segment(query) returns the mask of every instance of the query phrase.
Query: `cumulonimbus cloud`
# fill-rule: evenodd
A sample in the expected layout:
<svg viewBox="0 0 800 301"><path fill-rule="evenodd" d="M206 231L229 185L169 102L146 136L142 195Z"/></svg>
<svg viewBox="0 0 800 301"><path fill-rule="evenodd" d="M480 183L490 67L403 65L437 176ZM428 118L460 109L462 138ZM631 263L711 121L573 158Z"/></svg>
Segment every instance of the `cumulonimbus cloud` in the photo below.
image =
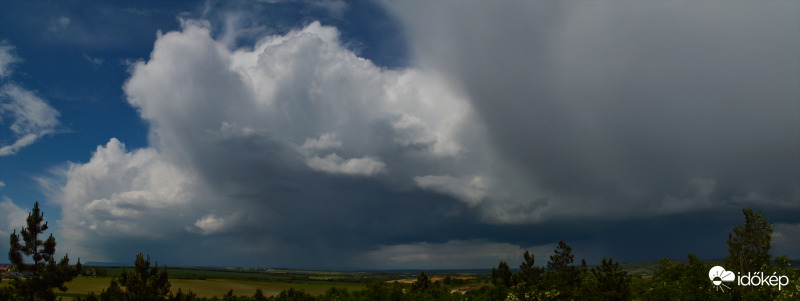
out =
<svg viewBox="0 0 800 301"><path fill-rule="evenodd" d="M63 209L61 222L66 240L88 254L96 242L122 237L166 236L171 233L188 232L199 243L206 239L218 239L221 233L240 233L243 228L259 223L266 227L279 217L271 212L303 202L322 203L334 201L340 192L334 183L351 179L413 187L420 170L435 167L449 169L448 165L466 161L473 155L468 150L473 138L462 132L471 121L471 107L434 74L415 69L387 70L355 55L340 44L337 30L315 22L284 35L265 37L250 49L230 50L214 39L201 22L186 22L183 31L160 34L149 61L136 63L124 88L130 102L150 124L150 147L128 151L122 142L114 139L99 147L89 162L73 164L61 172L65 182L56 186L54 197ZM284 190L298 185L304 187L288 200ZM317 190L326 191L332 198L314 196ZM308 182L306 178L320 178L322 183ZM177 217L167 212L182 212ZM309 217L298 216L297 222ZM441 160L453 163L434 163Z"/></svg>
<svg viewBox="0 0 800 301"><path fill-rule="evenodd" d="M630 15L615 11L613 19L576 4L520 4L489 9L478 3L456 8L439 3L423 10L403 2L389 5L406 26L416 65L401 69L384 69L346 49L336 29L316 22L284 34L264 37L253 45L233 50L213 37L207 22L184 20L182 30L158 35L150 59L134 64L124 88L128 101L150 125L148 149L127 150L115 139L99 149L88 163L74 165L65 173L66 183L55 198L62 204L64 230L75 243L105 249L92 241L110 241L99 220L132 238L157 228L186 235L184 245L232 242L232 255L283 254L306 250L342 250L338 243L361 244L359 251L407 252L396 258L412 258L428 248L421 236L408 238L405 233L421 233L461 217L480 223L507 225L539 223L562 218L613 219L632 215L668 215L720 206L758 203L773 195L777 206L797 208L797 139L797 104L783 99L797 99L797 87L778 80L769 94L743 76L721 71L735 61L766 77L769 65L789 79L797 79L797 72L767 59L762 66L745 60L751 46L719 29L726 45L713 45L688 27L675 28L650 7L633 7ZM626 36L644 37L656 27L666 46L679 47L673 52ZM744 26L713 11L701 10L691 20L707 15L741 30ZM714 66L693 80L684 79L700 61ZM503 12L488 25L475 21L494 9ZM797 61L792 43L775 55ZM750 97L779 94L767 97L757 106ZM604 28L610 39L600 39L595 31ZM178 183L160 180L162 174L170 174ZM102 186L86 179L102 179L111 183ZM113 170L100 177L90 170ZM628 56L625 49L645 49ZM766 171L775 171L775 176L758 177ZM730 162L745 162L734 171ZM335 213L351 217L342 221ZM311 237L302 242L291 237ZM749 187L741 192L731 187ZM138 214L146 219L127 218Z"/></svg>

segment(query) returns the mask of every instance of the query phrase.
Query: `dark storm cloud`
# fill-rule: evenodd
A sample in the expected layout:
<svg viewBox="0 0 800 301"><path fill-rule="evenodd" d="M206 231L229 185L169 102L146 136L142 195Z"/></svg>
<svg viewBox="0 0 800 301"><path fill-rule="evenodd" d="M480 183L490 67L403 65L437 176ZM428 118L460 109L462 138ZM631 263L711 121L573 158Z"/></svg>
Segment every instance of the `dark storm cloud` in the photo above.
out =
<svg viewBox="0 0 800 301"><path fill-rule="evenodd" d="M404 21L418 64L437 67L454 79L465 91L490 132L489 136L500 157L517 165L525 176L555 201L573 204L600 203L612 210L669 212L725 206L768 205L796 208L800 205L800 101L800 47L797 3L785 2L748 3L630 2L565 2L488 4L472 3L466 5L401 3L391 5Z"/></svg>

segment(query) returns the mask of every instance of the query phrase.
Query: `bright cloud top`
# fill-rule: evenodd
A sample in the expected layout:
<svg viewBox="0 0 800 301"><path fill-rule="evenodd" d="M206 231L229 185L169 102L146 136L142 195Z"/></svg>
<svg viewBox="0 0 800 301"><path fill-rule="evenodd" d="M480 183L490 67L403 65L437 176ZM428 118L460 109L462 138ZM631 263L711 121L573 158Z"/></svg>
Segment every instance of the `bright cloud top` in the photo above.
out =
<svg viewBox="0 0 800 301"><path fill-rule="evenodd" d="M183 31L159 35L150 59L136 64L124 88L130 102L150 124L150 148L129 151L116 138L98 148L89 163L72 165L62 173L66 181L55 195L63 210L62 225L66 241L88 253L95 242L124 237L167 236L184 231L200 241L218 234L234 232L254 223L269 224L275 211L306 198L303 193L291 201L269 187L275 183L289 182L305 186L303 191L325 190L335 193L329 185L320 186L294 176L300 174L336 182L354 178L403 186L427 188L413 179L434 173L456 171L458 164L473 157L474 136L463 131L471 128L471 109L468 103L434 74L415 69L389 70L378 67L341 46L336 29L315 23L283 35L266 37L251 49L228 50L224 44L214 40L202 22L186 22ZM451 195L459 186L449 186L444 191ZM326 202L325 198L317 197L312 202ZM300 221L311 216L297 216Z"/></svg>

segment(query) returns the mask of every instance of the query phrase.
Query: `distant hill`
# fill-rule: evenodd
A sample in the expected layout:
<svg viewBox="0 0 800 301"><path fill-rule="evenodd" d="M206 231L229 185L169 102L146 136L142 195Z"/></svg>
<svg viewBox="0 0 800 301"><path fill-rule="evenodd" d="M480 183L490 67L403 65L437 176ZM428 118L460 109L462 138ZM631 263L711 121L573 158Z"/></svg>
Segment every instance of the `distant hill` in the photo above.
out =
<svg viewBox="0 0 800 301"><path fill-rule="evenodd" d="M622 263L620 264L624 270L630 273L633 277L642 276L653 276L658 269L658 261L649 261L647 262L642 262ZM791 268L795 270L800 270L800 260L791 260ZM676 262L686 262L688 261L682 260L673 260ZM724 260L710 260L712 262L721 262ZM709 260L704 260L708 262Z"/></svg>
<svg viewBox="0 0 800 301"><path fill-rule="evenodd" d="M96 266L113 267L132 266L135 264L131 263L111 262L85 262L87 263L82 263L82 265L87 266Z"/></svg>
<svg viewBox="0 0 800 301"><path fill-rule="evenodd" d="M649 276L653 276L658 269L658 261L649 261L647 262L642 262L624 263L620 264L624 270L630 273L634 277Z"/></svg>

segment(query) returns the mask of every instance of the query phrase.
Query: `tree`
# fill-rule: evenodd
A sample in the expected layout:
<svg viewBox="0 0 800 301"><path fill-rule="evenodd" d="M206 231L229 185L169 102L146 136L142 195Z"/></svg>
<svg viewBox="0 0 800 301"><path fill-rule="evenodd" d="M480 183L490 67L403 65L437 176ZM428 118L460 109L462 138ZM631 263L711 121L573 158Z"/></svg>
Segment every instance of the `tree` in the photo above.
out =
<svg viewBox="0 0 800 301"><path fill-rule="evenodd" d="M112 279L111 283L108 289L101 294L101 299L138 301L163 300L167 298L170 293L170 284L167 271L166 266L159 270L157 262L154 267L150 267L150 256L145 257L143 254L139 253L136 258L133 271L129 272L123 266L123 271L118 279ZM126 286L126 290L124 292L119 285Z"/></svg>
<svg viewBox="0 0 800 301"><path fill-rule="evenodd" d="M314 301L315 297L307 293L302 290L295 290L294 288L290 288L290 289L282 291L278 296L276 296L274 300L279 301Z"/></svg>
<svg viewBox="0 0 800 301"><path fill-rule="evenodd" d="M773 224L768 221L761 212L754 213L753 209L742 209L745 219L745 224L734 227L727 240L729 255L725 260L726 267L742 274L761 272L769 272L772 268L770 262L771 256L770 252L773 229ZM763 287L741 286L736 291L737 295L735 298L754 299L763 298L762 293L767 293Z"/></svg>
<svg viewBox="0 0 800 301"><path fill-rule="evenodd" d="M139 253L135 261L134 270L129 274L124 267L120 277L120 284L126 286L128 295L130 300L149 300L164 299L169 293L170 283L168 279L168 273L165 265L159 272L157 261L153 267L150 267L150 257L148 254L145 260L143 253Z"/></svg>
<svg viewBox="0 0 800 301"><path fill-rule="evenodd" d="M112 279L108 289L102 291L100 295L100 301L127 300L126 296L127 296L125 291L123 291L116 279Z"/></svg>
<svg viewBox="0 0 800 301"><path fill-rule="evenodd" d="M10 236L9 260L19 272L25 275L25 279L14 279L11 284L12 292L16 300L55 300L54 287L62 291L68 290L64 284L80 274L82 268L79 259L75 266L70 266L68 255L65 255L57 264L54 255L56 248L56 241L52 234L44 241L39 238L48 228L48 224L44 221L43 214L40 210L37 201L27 219L27 228L23 227L18 235L15 229ZM26 264L23 256L29 256L33 260L33 264Z"/></svg>
<svg viewBox="0 0 800 301"><path fill-rule="evenodd" d="M341 288L331 287L322 295L317 296L317 301L340 301L351 300L353 299L347 289ZM255 299L258 301L262 301L263 300Z"/></svg>
<svg viewBox="0 0 800 301"><path fill-rule="evenodd" d="M762 271L770 265L770 252L773 229L773 224L768 221L760 212L754 213L752 209L742 209L745 219L745 224L735 227L727 240L729 256L726 260L726 265L741 273Z"/></svg>
<svg viewBox="0 0 800 301"><path fill-rule="evenodd" d="M581 281L581 268L573 265L574 259L574 255L571 251L572 249L562 239L547 263L547 268L551 271L548 276L550 288L558 290L560 293L558 299L572 299L574 293L578 288Z"/></svg>
<svg viewBox="0 0 800 301"><path fill-rule="evenodd" d="M516 283L515 290L518 297L522 300L533 300L540 299L539 293L543 288L543 279L544 269L535 265L535 261L534 254L529 253L527 249L523 256L524 260L520 265L520 271L514 274L514 282Z"/></svg>
<svg viewBox="0 0 800 301"><path fill-rule="evenodd" d="M592 275L596 280L596 288L594 288L594 298L598 300L631 300L630 288L631 276L625 271L621 267L618 262L614 263L612 258L607 259L604 257L600 266L596 266L592 268Z"/></svg>
<svg viewBox="0 0 800 301"><path fill-rule="evenodd" d="M501 286L507 288L512 287L512 274L508 265L505 261L500 261L498 267L492 269L492 282L494 285Z"/></svg>
<svg viewBox="0 0 800 301"><path fill-rule="evenodd" d="M412 284L412 288L414 291L423 292L430 286L431 282L429 278L425 273L424 270L417 278L417 280Z"/></svg>
<svg viewBox="0 0 800 301"><path fill-rule="evenodd" d="M255 293L253 297L254 300L257 301L266 301L267 299L263 292L260 288L258 288Z"/></svg>

